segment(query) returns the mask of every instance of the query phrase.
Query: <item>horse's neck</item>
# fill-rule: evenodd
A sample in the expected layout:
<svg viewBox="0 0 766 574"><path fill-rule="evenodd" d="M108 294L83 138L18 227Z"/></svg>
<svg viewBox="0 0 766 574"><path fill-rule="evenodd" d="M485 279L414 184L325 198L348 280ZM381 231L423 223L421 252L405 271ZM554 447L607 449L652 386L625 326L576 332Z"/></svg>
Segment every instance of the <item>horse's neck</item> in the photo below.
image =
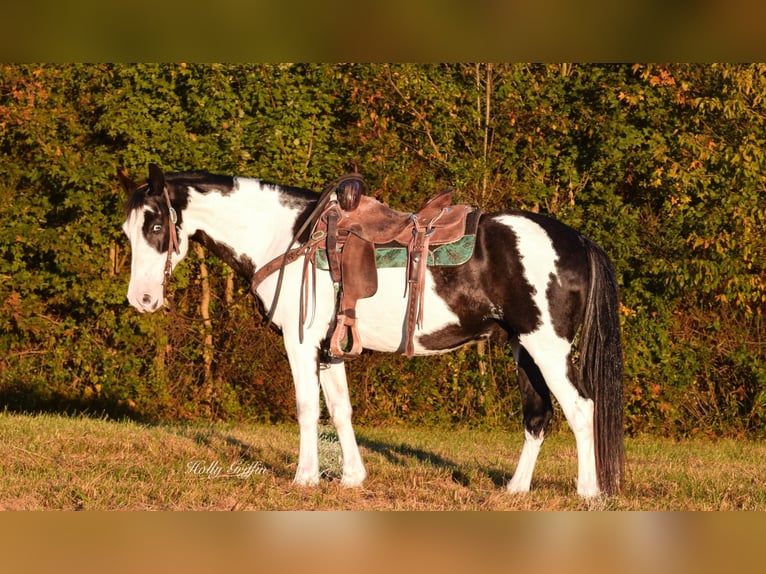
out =
<svg viewBox="0 0 766 574"><path fill-rule="evenodd" d="M202 193L192 190L190 194L188 207L184 212L184 221L190 235L200 231L217 243L231 249L235 258L246 256L257 265L261 266L289 248L295 223L302 210L300 205L292 205L288 202L280 201L280 193L272 187L262 185L258 180L239 179L239 187L235 192L224 195L216 192Z"/></svg>

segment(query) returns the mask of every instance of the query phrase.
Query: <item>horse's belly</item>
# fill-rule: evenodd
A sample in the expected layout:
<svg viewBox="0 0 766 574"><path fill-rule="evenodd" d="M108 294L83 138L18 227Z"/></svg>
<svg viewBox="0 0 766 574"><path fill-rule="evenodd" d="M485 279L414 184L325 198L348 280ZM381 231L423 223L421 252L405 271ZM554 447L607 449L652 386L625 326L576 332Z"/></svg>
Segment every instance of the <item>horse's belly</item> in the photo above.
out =
<svg viewBox="0 0 766 574"><path fill-rule="evenodd" d="M395 352L403 350L405 342L405 321L408 297L405 293L404 271L400 269L378 269L378 289L375 296L357 301L358 328L361 341L364 347L371 350L387 352ZM416 354L438 353L444 350L427 349L418 343L418 337L442 330L451 325L459 325L459 318L434 291L434 284L427 272L424 293L423 327L415 331L414 341Z"/></svg>

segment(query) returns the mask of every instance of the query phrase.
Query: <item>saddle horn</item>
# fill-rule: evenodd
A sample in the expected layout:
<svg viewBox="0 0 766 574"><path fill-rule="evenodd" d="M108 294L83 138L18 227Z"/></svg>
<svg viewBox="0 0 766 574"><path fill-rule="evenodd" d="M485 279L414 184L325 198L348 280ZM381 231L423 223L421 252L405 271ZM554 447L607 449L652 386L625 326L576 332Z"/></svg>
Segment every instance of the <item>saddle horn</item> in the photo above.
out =
<svg viewBox="0 0 766 574"><path fill-rule="evenodd" d="M367 193L367 188L366 183L359 173L358 162L352 161L350 167L350 172L345 176L340 178L336 191L336 195L338 203L342 210L349 212L354 211L358 206L362 196Z"/></svg>

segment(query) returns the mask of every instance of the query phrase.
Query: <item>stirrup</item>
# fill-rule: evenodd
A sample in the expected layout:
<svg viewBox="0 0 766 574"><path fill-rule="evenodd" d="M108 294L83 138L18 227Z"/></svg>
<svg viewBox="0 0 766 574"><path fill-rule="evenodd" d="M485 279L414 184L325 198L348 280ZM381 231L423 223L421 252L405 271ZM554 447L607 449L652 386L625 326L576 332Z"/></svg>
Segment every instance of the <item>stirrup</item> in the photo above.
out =
<svg viewBox="0 0 766 574"><path fill-rule="evenodd" d="M330 353L332 357L340 359L351 359L360 356L363 349L361 343L357 328L357 319L341 313L337 317L337 323L330 340ZM347 347L350 342L350 348L344 351L344 346Z"/></svg>

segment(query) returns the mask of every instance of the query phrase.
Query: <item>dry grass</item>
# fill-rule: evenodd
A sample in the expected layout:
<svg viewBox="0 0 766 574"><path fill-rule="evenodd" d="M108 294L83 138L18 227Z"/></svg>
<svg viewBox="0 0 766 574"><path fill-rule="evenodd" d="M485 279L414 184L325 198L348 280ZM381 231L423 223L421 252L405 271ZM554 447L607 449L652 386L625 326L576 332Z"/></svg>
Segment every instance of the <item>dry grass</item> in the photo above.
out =
<svg viewBox="0 0 766 574"><path fill-rule="evenodd" d="M50 415L29 416L0 413L0 509L37 510L570 510L766 510L766 445L744 441L676 441L650 437L627 439L627 478L622 496L589 502L579 499L575 494L576 456L571 432L554 432L543 448L532 485L534 491L525 496L510 496L503 489L513 470L521 445L521 433L402 428L359 428L357 433L369 476L363 488L349 489L339 486L340 450L331 427L321 427L320 452L323 479L317 488L300 488L291 483L297 460L298 433L295 425L209 425L201 424L148 426L135 423Z"/></svg>

